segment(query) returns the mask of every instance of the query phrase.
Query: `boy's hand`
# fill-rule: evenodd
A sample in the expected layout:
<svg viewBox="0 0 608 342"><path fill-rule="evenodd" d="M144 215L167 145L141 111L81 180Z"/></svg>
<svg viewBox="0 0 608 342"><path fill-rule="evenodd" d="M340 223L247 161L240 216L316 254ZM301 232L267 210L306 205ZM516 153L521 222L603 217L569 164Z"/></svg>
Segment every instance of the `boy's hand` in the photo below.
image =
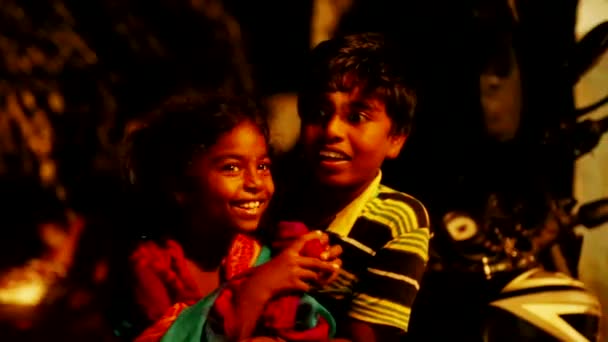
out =
<svg viewBox="0 0 608 342"><path fill-rule="evenodd" d="M338 260L338 258L341 254L343 251L341 246L339 245L334 245L322 253L320 255L321 260L328 261Z"/></svg>
<svg viewBox="0 0 608 342"><path fill-rule="evenodd" d="M332 273L322 273L318 283L319 286L323 286L329 284L335 280L339 274L340 269L342 265L342 261L339 257L343 251L340 245L335 245L330 247L327 251L321 253L320 258L325 261L330 262L337 266Z"/></svg>

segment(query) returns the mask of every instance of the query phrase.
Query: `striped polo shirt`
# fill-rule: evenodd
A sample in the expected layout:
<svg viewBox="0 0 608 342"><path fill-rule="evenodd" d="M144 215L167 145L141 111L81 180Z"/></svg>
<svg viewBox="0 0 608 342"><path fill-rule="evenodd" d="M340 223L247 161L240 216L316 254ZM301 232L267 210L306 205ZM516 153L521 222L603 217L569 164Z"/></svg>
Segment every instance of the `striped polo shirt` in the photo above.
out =
<svg viewBox="0 0 608 342"><path fill-rule="evenodd" d="M408 326L412 305L418 290L428 257L428 247L430 235L429 217L424 205L413 197L380 184L381 174L379 174L363 193L337 214L326 230L330 237L332 244L340 244L343 249L342 259L343 266L336 280L313 294L335 314L347 316L364 322L395 327L406 333Z"/></svg>

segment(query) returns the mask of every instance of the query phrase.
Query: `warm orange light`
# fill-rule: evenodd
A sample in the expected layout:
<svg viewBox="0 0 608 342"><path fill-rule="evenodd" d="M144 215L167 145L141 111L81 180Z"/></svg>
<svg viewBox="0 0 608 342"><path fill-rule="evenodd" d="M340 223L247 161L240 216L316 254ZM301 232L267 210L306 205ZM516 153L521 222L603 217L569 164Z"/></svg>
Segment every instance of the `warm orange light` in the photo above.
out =
<svg viewBox="0 0 608 342"><path fill-rule="evenodd" d="M47 291L47 284L40 278L20 282L16 284L12 284L4 288L0 288L0 303L5 304L28 306L34 306L40 303Z"/></svg>

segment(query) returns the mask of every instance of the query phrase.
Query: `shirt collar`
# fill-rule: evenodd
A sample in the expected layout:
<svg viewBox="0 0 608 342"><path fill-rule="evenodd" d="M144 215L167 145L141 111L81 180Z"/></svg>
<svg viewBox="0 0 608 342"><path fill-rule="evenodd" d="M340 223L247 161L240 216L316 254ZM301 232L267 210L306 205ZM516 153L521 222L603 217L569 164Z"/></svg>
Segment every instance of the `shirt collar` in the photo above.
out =
<svg viewBox="0 0 608 342"><path fill-rule="evenodd" d="M328 226L327 231L331 232L343 237L348 235L356 220L357 220L366 204L377 195L378 188L379 188L382 176L381 170L378 174L363 192L339 212Z"/></svg>

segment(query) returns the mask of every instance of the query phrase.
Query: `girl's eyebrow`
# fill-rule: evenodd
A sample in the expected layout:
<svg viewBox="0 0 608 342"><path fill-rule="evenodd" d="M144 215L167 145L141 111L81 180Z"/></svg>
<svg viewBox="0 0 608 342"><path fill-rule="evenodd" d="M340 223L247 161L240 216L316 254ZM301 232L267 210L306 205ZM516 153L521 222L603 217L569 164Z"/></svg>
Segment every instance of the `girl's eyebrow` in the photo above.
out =
<svg viewBox="0 0 608 342"><path fill-rule="evenodd" d="M212 160L214 162L219 162L228 159L242 160L246 158L246 156L237 154L235 153L228 153L224 154L220 154L213 157Z"/></svg>
<svg viewBox="0 0 608 342"><path fill-rule="evenodd" d="M232 159L236 160L241 161L248 159L248 156L244 154L231 153L227 153L225 154L221 154L213 157L212 160L214 162L219 162L223 161L227 159ZM259 156L254 157L257 159L270 159L270 155L267 153L264 154Z"/></svg>

